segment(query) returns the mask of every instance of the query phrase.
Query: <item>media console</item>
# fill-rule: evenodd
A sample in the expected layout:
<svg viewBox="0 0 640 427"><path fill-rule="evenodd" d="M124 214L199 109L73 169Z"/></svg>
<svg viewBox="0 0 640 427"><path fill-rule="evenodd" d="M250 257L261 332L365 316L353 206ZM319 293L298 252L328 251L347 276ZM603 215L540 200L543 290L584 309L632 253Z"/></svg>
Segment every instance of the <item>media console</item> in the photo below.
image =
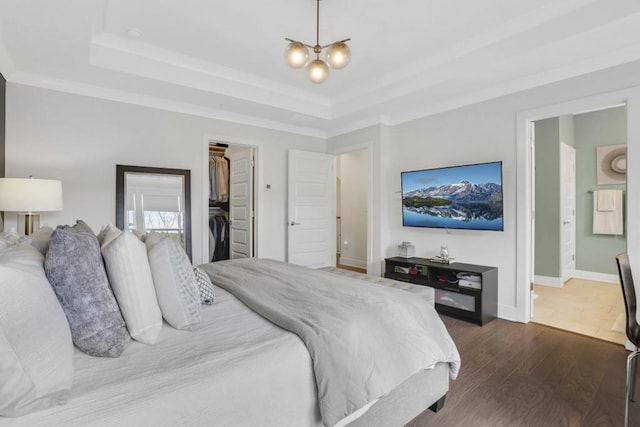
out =
<svg viewBox="0 0 640 427"><path fill-rule="evenodd" d="M449 315L483 325L497 317L497 298L498 268L492 267L460 263L445 264L431 261L424 258L410 258L395 257L385 259L385 278L433 287L435 291L435 307L438 312Z"/></svg>

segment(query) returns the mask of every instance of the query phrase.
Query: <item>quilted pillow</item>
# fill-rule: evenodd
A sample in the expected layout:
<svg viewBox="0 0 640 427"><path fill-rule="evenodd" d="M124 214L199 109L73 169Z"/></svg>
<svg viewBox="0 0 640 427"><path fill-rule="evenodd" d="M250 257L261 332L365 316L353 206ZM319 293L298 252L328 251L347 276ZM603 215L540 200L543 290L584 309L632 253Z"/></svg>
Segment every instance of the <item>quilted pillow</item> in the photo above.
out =
<svg viewBox="0 0 640 427"><path fill-rule="evenodd" d="M150 233L145 240L154 284L162 315L169 325L180 330L195 330L200 323L201 319L201 306L198 285L192 266L183 248L176 242L157 233Z"/></svg>
<svg viewBox="0 0 640 427"><path fill-rule="evenodd" d="M82 351L92 356L107 357L117 357L121 355L129 338L120 310L110 287L97 240L91 229L82 220L73 226L58 226L52 234L45 260L45 272L67 317L74 344Z"/></svg>
<svg viewBox="0 0 640 427"><path fill-rule="evenodd" d="M215 296L214 287L209 277L206 272L202 269L198 267L194 267L194 271L198 285L201 304L208 305L214 304Z"/></svg>
<svg viewBox="0 0 640 427"><path fill-rule="evenodd" d="M110 283L121 310L131 337L140 342L151 345L157 341L162 325L162 316L157 299L145 246L141 241L130 232L119 232L118 236L103 244L102 253Z"/></svg>
<svg viewBox="0 0 640 427"><path fill-rule="evenodd" d="M65 402L73 382L73 345L67 319L44 273L43 264L44 257L36 249L25 243L21 243L0 251L0 416L18 416Z"/></svg>

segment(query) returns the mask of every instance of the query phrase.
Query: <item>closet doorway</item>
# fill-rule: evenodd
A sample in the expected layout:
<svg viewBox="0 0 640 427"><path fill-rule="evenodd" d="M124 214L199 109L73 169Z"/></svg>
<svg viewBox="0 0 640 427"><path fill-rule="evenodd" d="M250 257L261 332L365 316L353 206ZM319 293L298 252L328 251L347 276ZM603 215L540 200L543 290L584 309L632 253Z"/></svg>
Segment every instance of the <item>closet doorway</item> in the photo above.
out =
<svg viewBox="0 0 640 427"><path fill-rule="evenodd" d="M205 205L208 209L206 217L207 221L206 234L204 240L206 263L229 259L255 257L256 237L256 218L255 213L256 199L255 195L256 181L255 166L256 148L251 146L231 144L227 142L208 140L207 145L207 181L204 187L206 192Z"/></svg>

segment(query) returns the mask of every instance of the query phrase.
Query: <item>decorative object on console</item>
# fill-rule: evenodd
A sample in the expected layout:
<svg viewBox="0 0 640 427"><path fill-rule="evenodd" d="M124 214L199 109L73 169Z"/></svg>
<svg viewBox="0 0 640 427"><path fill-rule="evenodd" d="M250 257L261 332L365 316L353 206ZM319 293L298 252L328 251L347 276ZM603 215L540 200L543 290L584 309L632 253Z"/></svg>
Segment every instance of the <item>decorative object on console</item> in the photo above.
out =
<svg viewBox="0 0 640 427"><path fill-rule="evenodd" d="M307 72L310 80L315 83L321 83L327 78L329 71L328 63L333 69L342 69L350 62L350 50L346 42L350 40L349 38L331 43L331 44L322 46L319 42L319 0L316 0L316 44L313 46L288 38L284 39L290 42L286 50L287 64L293 68L301 68L307 65ZM320 54L324 48L327 48L326 62L320 59ZM308 48L312 49L317 59L309 61L309 55Z"/></svg>
<svg viewBox="0 0 640 427"><path fill-rule="evenodd" d="M405 241L400 245L398 245L399 256L405 258L410 258L414 257L415 253L415 249L414 245L411 244L411 242Z"/></svg>
<svg viewBox="0 0 640 427"><path fill-rule="evenodd" d="M63 207L62 185L60 180L39 179L35 179L31 178L0 178L0 211L16 212L24 214L24 231L25 235L30 235L33 231L35 222L38 221L39 216L38 212L53 211L60 211Z"/></svg>

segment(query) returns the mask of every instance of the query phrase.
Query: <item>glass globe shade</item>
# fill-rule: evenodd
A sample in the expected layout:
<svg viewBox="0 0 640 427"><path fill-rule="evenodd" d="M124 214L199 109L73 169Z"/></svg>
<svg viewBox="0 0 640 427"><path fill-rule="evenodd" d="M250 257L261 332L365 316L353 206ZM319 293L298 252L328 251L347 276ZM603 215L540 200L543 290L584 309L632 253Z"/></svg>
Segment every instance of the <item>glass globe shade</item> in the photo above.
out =
<svg viewBox="0 0 640 427"><path fill-rule="evenodd" d="M343 42L335 42L328 48L327 53L327 60L329 64L332 68L337 69L342 69L349 63L350 59L350 50L347 44Z"/></svg>
<svg viewBox="0 0 640 427"><path fill-rule="evenodd" d="M327 78L329 71L327 64L323 61L319 59L316 59L309 63L307 69L308 75L311 81L315 83L321 83Z"/></svg>
<svg viewBox="0 0 640 427"><path fill-rule="evenodd" d="M293 68L300 68L306 65L308 60L309 54L307 47L301 42L294 41L289 44L286 49L286 56L288 65Z"/></svg>

